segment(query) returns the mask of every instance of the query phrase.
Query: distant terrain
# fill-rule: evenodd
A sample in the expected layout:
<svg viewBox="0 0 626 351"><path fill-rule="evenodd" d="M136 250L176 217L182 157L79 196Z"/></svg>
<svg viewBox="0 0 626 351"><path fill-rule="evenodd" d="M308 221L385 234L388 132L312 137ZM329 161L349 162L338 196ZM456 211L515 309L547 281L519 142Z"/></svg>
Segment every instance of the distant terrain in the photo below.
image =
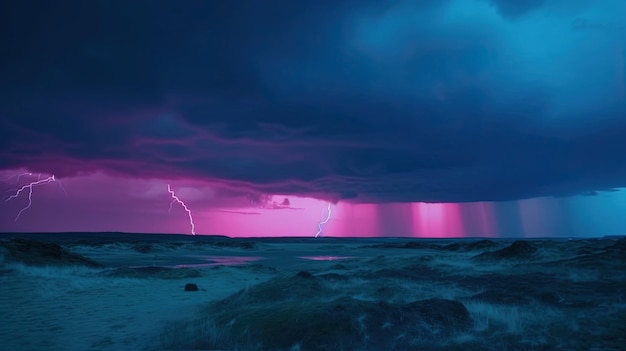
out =
<svg viewBox="0 0 626 351"><path fill-rule="evenodd" d="M626 317L626 238L513 240L505 239L303 238L232 239L216 236L155 235L114 233L68 233L40 234L5 233L0 235L0 337L7 350L376 350L624 350Z"/></svg>

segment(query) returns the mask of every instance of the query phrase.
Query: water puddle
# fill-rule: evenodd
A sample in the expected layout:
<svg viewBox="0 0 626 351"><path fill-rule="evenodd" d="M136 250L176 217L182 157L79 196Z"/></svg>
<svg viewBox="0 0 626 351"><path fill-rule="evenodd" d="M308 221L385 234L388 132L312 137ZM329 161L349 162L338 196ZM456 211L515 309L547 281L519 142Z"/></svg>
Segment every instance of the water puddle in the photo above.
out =
<svg viewBox="0 0 626 351"><path fill-rule="evenodd" d="M321 261L331 261L338 260L353 259L356 257L350 256L300 256L299 258L308 260Z"/></svg>
<svg viewBox="0 0 626 351"><path fill-rule="evenodd" d="M186 264L180 264L173 266L176 268L195 268L217 266L219 265L228 266L240 265L264 259L262 257L242 256L204 256L200 259L208 262L204 263Z"/></svg>

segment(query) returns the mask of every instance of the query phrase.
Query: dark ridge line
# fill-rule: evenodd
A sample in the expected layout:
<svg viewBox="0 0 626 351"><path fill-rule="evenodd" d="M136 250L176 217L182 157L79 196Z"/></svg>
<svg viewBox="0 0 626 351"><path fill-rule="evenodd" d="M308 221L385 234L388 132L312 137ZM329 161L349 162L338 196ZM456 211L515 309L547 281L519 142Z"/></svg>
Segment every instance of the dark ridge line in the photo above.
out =
<svg viewBox="0 0 626 351"><path fill-rule="evenodd" d="M284 236L242 237L212 234L201 234L193 235L189 234L159 233L119 232L115 231L91 232L77 232L0 232L0 239L27 237L37 237L39 240L48 236L58 239L78 240L85 239L102 239L109 240L113 239L130 240L140 240L149 238L156 239L163 239L167 238L171 239L196 241L213 240L261 240L265 241L270 240L301 240L322 241L333 240L350 241L354 240L363 241L383 241L387 240L400 241L458 241L491 240L500 242L504 242L518 240L533 241L542 240L578 240L601 239L610 239L614 240L626 237L626 234L595 236L563 237L483 237L479 236L471 237L448 237L444 238L438 237L389 237L385 236L373 237L346 237L328 236L316 238L313 236Z"/></svg>

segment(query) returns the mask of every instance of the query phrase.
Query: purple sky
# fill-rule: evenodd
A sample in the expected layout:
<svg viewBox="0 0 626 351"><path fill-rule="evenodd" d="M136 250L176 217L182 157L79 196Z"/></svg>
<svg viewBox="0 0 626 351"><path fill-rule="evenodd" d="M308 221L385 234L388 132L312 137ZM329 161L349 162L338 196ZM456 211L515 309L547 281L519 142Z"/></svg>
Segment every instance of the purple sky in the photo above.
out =
<svg viewBox="0 0 626 351"><path fill-rule="evenodd" d="M331 204L331 217L323 227L322 235L370 237L381 236L444 237L560 237L593 236L623 233L626 224L618 210L626 208L626 192L619 191L601 195L558 198L542 198L503 202L439 203L352 203L344 201ZM187 214L179 204L174 203L168 212L172 199L167 190L168 180L119 178L97 173L83 176L71 177L33 186L32 206L15 219L20 210L28 205L28 187L16 198L0 203L0 231L110 231L191 234L191 227ZM179 181L171 187L178 197L187 204L192 213L196 234L215 234L233 236L315 236L319 224L326 216L328 201L285 195L276 195L262 199L216 192L220 187L195 181ZM17 177L22 171L1 171L4 200L20 187L48 176L35 174ZM289 199L289 206L283 206L285 198Z"/></svg>
<svg viewBox="0 0 626 351"><path fill-rule="evenodd" d="M14 219L28 203L28 189L0 206L0 231L115 231L189 233L187 215L177 203L169 214L167 183L190 208L199 234L252 235L314 235L329 201L334 211L323 233L340 236L566 236L615 234L626 230L620 214L625 210L620 189L626 187L626 17L626 2L621 0L583 1L574 0L306 1L273 0L103 1L66 1L61 5L47 1L25 0L0 4L0 46L6 49L0 60L0 186L6 199L27 182L54 175L67 191L52 183L34 186L32 207ZM273 208L287 197L294 208Z"/></svg>

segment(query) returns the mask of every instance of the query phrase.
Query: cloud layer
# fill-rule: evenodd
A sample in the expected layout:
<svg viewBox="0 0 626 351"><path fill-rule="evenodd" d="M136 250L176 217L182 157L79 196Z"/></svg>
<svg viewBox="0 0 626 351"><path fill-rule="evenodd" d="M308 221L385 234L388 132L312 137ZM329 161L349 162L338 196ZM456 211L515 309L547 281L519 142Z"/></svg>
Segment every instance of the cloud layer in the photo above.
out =
<svg viewBox="0 0 626 351"><path fill-rule="evenodd" d="M367 202L407 201L450 202L501 200L578 194L626 186L626 30L620 20L626 17L624 1L489 0L297 2L273 1L165 1L157 6L147 1L69 1L66 6L27 1L3 3L0 18L5 27L0 34L1 45L9 50L0 59L0 169L24 168L64 176L100 171L132 177L203 180L222 184L228 189L244 189L273 194L297 194L328 199Z"/></svg>

